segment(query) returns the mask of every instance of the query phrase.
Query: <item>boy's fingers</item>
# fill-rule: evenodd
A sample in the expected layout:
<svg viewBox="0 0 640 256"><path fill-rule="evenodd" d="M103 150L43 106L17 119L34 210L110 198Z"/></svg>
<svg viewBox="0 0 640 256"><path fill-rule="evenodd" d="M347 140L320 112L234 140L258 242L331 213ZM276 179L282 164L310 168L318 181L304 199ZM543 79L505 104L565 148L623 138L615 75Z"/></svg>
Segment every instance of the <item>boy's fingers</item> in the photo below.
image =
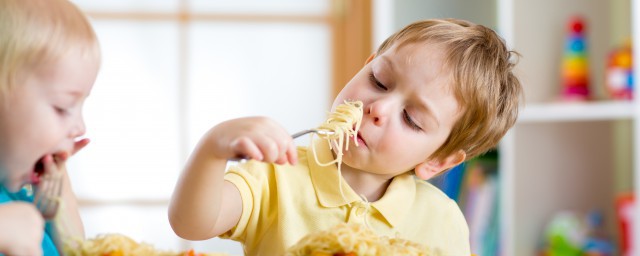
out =
<svg viewBox="0 0 640 256"><path fill-rule="evenodd" d="M289 163L292 165L296 165L298 161L297 156L297 152L296 145L292 142L290 143L289 144L287 152L286 150L286 155Z"/></svg>
<svg viewBox="0 0 640 256"><path fill-rule="evenodd" d="M264 157L260 150L260 148L247 137L245 137L234 140L230 145L232 152L235 152L236 156L244 158L257 160L262 161Z"/></svg>
<svg viewBox="0 0 640 256"><path fill-rule="evenodd" d="M286 152L281 152L283 153L279 155L275 162L276 164L283 165L287 163L288 163L288 161L287 157Z"/></svg>
<svg viewBox="0 0 640 256"><path fill-rule="evenodd" d="M257 141L257 145L265 158L262 161L266 162L275 163L278 159L280 155L279 151L279 145L273 140L270 139L266 139L261 141Z"/></svg>
<svg viewBox="0 0 640 256"><path fill-rule="evenodd" d="M277 150L278 155L277 159L275 163L278 164L283 165L289 163L288 152L291 148L292 143L293 145L293 141L291 138L287 133L283 133L283 139L279 140L277 144L278 148L278 152Z"/></svg>

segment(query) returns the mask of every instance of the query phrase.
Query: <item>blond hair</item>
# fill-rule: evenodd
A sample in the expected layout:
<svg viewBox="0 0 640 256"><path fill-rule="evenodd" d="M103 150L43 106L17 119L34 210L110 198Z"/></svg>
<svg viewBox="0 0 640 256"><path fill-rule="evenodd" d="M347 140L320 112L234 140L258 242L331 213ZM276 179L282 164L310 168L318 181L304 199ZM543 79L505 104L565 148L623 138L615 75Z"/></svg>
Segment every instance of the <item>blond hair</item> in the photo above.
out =
<svg viewBox="0 0 640 256"><path fill-rule="evenodd" d="M20 77L33 71L44 63L50 64L58 59L70 50L80 50L84 56L99 61L100 56L98 42L94 31L85 15L73 4L67 0L0 0L0 94L4 95L6 91L16 86Z"/></svg>
<svg viewBox="0 0 640 256"><path fill-rule="evenodd" d="M511 58L518 53L508 50L503 40L492 30L486 27L462 20L450 19L432 19L412 23L388 38L381 44L377 51L377 57L393 46L401 47L407 44L418 43L435 43L445 46L445 66L453 75L453 88L455 96L461 105L462 115L456 122L446 141L432 156L433 159L442 159L460 150L464 151L469 159L492 149L514 124L517 118L520 98L522 97L522 89L518 78L514 75L512 70L515 64Z"/></svg>

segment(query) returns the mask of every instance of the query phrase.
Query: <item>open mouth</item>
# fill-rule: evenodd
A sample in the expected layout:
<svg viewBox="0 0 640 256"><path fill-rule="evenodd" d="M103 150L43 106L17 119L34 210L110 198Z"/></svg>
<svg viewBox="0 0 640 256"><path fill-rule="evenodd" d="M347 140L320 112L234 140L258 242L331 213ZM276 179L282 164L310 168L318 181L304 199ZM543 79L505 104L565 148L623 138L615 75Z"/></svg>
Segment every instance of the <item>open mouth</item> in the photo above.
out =
<svg viewBox="0 0 640 256"><path fill-rule="evenodd" d="M40 180L40 178L44 173L45 172L43 158L44 160L44 156L43 156L34 164L34 168L31 177L31 182L34 184L38 184Z"/></svg>

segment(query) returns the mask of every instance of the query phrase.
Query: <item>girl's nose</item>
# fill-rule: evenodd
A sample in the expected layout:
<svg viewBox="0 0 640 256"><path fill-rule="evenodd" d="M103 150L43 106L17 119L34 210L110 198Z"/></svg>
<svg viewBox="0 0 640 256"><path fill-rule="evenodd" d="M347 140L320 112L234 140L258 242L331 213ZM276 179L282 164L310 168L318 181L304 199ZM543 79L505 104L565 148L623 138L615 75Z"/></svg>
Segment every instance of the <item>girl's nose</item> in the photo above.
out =
<svg viewBox="0 0 640 256"><path fill-rule="evenodd" d="M82 116L81 115L71 128L69 136L72 138L76 138L84 135L86 131L86 127Z"/></svg>

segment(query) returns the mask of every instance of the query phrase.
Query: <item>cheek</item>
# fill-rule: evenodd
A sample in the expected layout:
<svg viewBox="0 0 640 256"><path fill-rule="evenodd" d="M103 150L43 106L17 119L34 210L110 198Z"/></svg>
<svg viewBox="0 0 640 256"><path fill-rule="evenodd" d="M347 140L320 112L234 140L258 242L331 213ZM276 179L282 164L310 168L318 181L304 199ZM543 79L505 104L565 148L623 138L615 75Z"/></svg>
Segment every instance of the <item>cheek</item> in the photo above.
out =
<svg viewBox="0 0 640 256"><path fill-rule="evenodd" d="M21 134L23 143L26 148L38 157L42 154L46 153L54 148L65 136L62 123L59 117L52 111L48 109L40 109L37 114L33 114L30 119L25 121L26 125L19 131L16 132Z"/></svg>
<svg viewBox="0 0 640 256"><path fill-rule="evenodd" d="M407 136L397 139L392 145L390 149L394 151L393 154L398 158L408 162L415 163L423 161L429 157L433 153L437 147L433 141L425 136Z"/></svg>

